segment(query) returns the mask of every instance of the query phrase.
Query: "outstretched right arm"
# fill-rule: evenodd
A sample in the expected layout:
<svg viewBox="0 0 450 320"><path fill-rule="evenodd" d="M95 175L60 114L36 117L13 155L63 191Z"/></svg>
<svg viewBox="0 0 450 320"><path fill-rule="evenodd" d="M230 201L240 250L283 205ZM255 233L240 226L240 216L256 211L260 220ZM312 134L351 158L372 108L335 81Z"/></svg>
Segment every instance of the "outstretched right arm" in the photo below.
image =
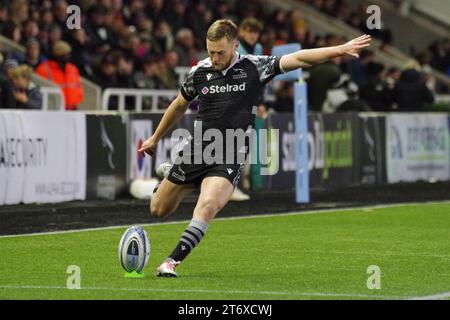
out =
<svg viewBox="0 0 450 320"><path fill-rule="evenodd" d="M186 111L190 102L191 101L186 100L180 92L175 100L171 103L165 112L157 128L151 137L144 141L141 147L138 151L146 153L152 156L154 155L158 141L168 132L171 127L179 121Z"/></svg>

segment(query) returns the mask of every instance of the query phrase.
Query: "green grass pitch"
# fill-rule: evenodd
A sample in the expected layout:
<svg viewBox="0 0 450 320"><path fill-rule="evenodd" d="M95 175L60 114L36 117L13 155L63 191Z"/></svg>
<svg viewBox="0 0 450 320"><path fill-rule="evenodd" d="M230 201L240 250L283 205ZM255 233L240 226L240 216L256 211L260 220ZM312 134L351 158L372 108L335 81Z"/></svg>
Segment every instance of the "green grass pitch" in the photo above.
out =
<svg viewBox="0 0 450 320"><path fill-rule="evenodd" d="M125 228L105 229L68 233L0 238L0 299L215 299L394 299L404 299L427 296L436 296L448 299L450 295L450 203L433 203L324 212L317 214L299 214L216 220L211 224L204 240L178 268L179 278L156 278L155 269L174 248L187 223L151 225L145 227L151 241L151 257L145 269L146 277L139 279L126 279L118 260L118 244ZM66 289L69 265L79 266L81 274L81 289ZM369 289L367 285L377 276L367 270L370 265L379 266L381 289Z"/></svg>

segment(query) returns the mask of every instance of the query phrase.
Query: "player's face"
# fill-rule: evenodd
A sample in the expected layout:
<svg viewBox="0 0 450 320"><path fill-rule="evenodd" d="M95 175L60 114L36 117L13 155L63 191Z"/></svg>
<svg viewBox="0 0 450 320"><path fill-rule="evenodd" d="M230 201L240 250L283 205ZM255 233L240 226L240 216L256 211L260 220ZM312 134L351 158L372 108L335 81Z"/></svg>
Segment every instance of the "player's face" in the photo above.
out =
<svg viewBox="0 0 450 320"><path fill-rule="evenodd" d="M239 45L238 40L229 40L225 37L217 41L206 40L207 50L211 60L213 68L219 71L224 70L229 67L231 63L235 56L235 52Z"/></svg>
<svg viewBox="0 0 450 320"><path fill-rule="evenodd" d="M252 31L249 29L243 29L241 30L240 31L240 37L244 40L249 44L253 46L254 45L255 45L258 40L260 33L256 31Z"/></svg>

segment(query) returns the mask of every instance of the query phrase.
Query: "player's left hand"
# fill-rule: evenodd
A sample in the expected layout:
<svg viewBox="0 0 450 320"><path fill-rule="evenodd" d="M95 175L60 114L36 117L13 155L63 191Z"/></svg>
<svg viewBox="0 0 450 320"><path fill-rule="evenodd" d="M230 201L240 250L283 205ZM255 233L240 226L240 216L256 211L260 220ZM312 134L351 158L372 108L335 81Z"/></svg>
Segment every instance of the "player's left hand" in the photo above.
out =
<svg viewBox="0 0 450 320"><path fill-rule="evenodd" d="M139 152L141 152L144 157L146 152L148 154L153 157L156 151L158 141L157 141L152 137L151 137L146 140L143 143L138 151Z"/></svg>
<svg viewBox="0 0 450 320"><path fill-rule="evenodd" d="M371 36L369 35L363 35L352 40L343 45L344 49L344 54L347 55L357 58L359 58L359 51L366 47L370 46Z"/></svg>

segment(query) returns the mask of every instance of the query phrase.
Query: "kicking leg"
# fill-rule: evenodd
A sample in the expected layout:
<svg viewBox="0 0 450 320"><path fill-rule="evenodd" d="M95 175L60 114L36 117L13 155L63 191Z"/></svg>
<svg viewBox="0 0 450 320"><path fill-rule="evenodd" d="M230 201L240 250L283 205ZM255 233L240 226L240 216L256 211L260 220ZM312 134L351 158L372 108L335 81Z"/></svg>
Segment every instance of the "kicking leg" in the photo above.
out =
<svg viewBox="0 0 450 320"><path fill-rule="evenodd" d="M195 189L194 184L176 184L166 179L164 179L161 183L156 191L151 198L150 205L150 212L152 216L163 217L167 216L174 212L185 197Z"/></svg>
<svg viewBox="0 0 450 320"><path fill-rule="evenodd" d="M194 210L193 218L188 226L182 235L178 244L170 255L162 265L157 270L157 275L165 277L176 277L177 275L174 270L177 265L182 261L203 238L208 228L209 223L226 204L230 198L234 188L230 181L224 177L212 176L206 178L202 181L200 195L196 206Z"/></svg>

